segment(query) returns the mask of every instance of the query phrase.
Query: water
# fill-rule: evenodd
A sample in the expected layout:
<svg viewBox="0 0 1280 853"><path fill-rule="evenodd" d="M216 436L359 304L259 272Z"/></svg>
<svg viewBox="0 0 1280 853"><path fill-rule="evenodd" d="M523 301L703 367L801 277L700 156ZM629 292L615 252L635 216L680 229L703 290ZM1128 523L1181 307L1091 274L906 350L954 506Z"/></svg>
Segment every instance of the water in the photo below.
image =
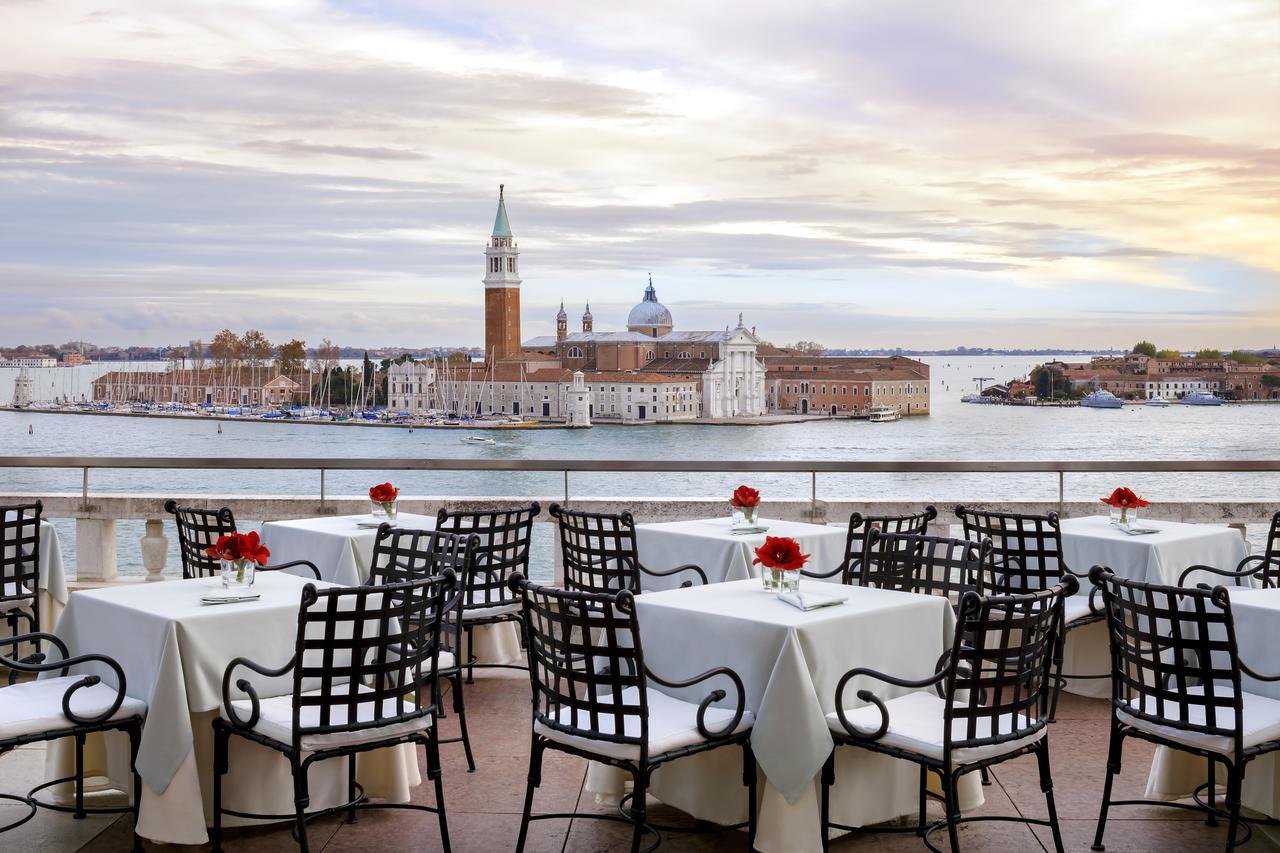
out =
<svg viewBox="0 0 1280 853"><path fill-rule="evenodd" d="M768 426L673 425L598 425L589 431L531 430L495 433L497 446L463 445L460 431L248 422L219 422L0 412L0 455L132 455L234 457L392 457L625 459L1068 460L1170 460L1271 458L1280 448L1280 406L1261 404L1216 407L1127 407L1123 410L982 406L959 403L980 375L1001 381L1023 375L1044 357L926 357L932 368L931 415L884 424L842 420ZM819 498L927 500L943 507L964 500L1057 500L1056 474L825 474L818 477ZM370 471L331 471L325 480L328 494L361 495L371 483L391 479L408 495L559 497L564 487L561 474L530 472L394 472L371 465ZM1124 483L1151 501L1248 500L1280 502L1280 474L1075 474L1066 476L1068 500L1093 499ZM313 471L119 471L93 471L90 486L93 493L141 492L159 494L316 494L319 475ZM808 498L810 485L808 474L761 475L585 473L570 475L572 496L725 496L743 479L775 498ZM80 471L6 470L3 493L79 492ZM121 567L135 561L140 525L121 524ZM0 389L12 382L0 375Z"/></svg>

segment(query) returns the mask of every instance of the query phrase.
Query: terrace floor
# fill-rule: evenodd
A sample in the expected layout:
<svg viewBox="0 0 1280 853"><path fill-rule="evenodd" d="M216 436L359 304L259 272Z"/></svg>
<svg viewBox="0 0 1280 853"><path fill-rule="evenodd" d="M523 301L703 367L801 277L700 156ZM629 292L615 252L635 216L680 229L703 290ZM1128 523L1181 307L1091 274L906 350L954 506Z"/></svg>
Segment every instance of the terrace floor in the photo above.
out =
<svg viewBox="0 0 1280 853"><path fill-rule="evenodd" d="M474 853L513 849L518 831L528 756L528 682L523 673L492 670L467 688L468 717L477 759L477 772L468 774L460 745L442 747L451 839L455 852ZM1069 851L1087 851L1095 828L1107 748L1107 703L1063 694L1058 723L1051 730L1056 800L1066 847ZM1225 848L1225 826L1208 827L1196 814L1152 807L1116 807L1108 820L1106 848L1114 853L1164 853L1168 851L1219 851ZM311 849L328 853L365 850L393 853L439 850L435 815L388 810L363 812L354 826L335 816L311 824ZM129 850L131 818L92 817L85 821L42 811L34 821L0 839L0 850L113 852ZM534 822L527 850L535 853L625 850L630 842L628 828L608 822L577 820ZM1044 814L1034 757L1025 757L994 768L992 786L985 789L986 804L974 814ZM548 751L543 784L535 800L535 811L602 811L592 795L583 791L586 761ZM1049 850L1048 829L1003 822L962 825L960 836L964 850L1005 852ZM43 773L43 754L40 748L23 748L0 758L0 778L5 790L27 790ZM832 851L925 851L914 834L867 831L832 842ZM1116 797L1141 797L1154 748L1138 740L1128 740L1123 771L1115 786ZM286 828L230 831L224 848L231 853L296 850ZM745 834L729 832L710 836L666 836L661 851L744 850ZM1280 837L1258 828L1250 842L1239 849L1249 851L1280 850ZM690 825L684 815L651 800L650 815L655 823ZM147 844L148 852L181 853L209 848ZM451 714L442 724L445 736L456 732L456 718ZM429 800L431 787L424 784L415 794ZM0 806L0 823L8 813ZM945 848L945 832L937 842Z"/></svg>

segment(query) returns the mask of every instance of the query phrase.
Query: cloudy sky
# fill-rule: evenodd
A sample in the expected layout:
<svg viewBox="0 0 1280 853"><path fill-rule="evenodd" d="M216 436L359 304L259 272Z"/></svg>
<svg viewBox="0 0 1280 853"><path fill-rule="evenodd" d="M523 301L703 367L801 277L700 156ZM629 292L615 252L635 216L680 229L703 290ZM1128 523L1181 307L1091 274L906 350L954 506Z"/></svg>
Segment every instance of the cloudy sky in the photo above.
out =
<svg viewBox="0 0 1280 853"><path fill-rule="evenodd" d="M548 334L561 297L574 315L590 297L598 329L619 328L650 274L680 328L719 328L741 312L774 342L814 338L832 346L1125 346L1142 336L1172 347L1280 344L1280 2L1114 2L610 3L365 0L0 0L0 344L79 338L108 343L177 343L227 327L355 345L480 344L484 248L501 181L522 255L524 334Z"/></svg>

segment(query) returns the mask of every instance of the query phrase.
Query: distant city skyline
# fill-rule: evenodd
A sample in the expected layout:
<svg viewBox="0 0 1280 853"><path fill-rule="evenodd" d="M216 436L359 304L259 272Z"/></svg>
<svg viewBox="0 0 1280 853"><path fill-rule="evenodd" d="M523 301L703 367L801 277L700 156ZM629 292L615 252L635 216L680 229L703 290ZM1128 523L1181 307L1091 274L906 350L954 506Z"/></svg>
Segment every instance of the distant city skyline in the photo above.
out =
<svg viewBox="0 0 1280 853"><path fill-rule="evenodd" d="M79 340L156 346L256 327L272 339L374 346L477 346L483 339L483 253L502 182L521 255L523 338L550 334L562 298L574 327L588 298L600 328L618 328L650 275L681 329L714 329L744 321L776 344L812 339L833 348L1125 348L1144 337L1171 349L1270 347L1280 342L1280 10L1274 1L792 5L784 12L683 3L623 7L566 3L265 0L120 0L107 7L77 0L0 5L0 294L0 346Z"/></svg>

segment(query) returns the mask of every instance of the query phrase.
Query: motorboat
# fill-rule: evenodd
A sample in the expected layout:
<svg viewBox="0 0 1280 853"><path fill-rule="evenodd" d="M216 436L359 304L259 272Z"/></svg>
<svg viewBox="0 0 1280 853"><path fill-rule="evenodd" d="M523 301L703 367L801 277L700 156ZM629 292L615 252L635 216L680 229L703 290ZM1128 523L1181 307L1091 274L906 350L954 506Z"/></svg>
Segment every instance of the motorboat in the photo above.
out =
<svg viewBox="0 0 1280 853"><path fill-rule="evenodd" d="M1181 401L1182 405L1207 406L1222 406L1223 400L1216 396L1211 392L1200 390L1196 390L1190 392L1183 397Z"/></svg>
<svg viewBox="0 0 1280 853"><path fill-rule="evenodd" d="M469 435L461 438L460 441L464 443L486 445L496 445L496 440L492 438L488 437Z"/></svg>
<svg viewBox="0 0 1280 853"><path fill-rule="evenodd" d="M1112 393L1108 391L1099 389L1092 392L1083 398L1080 403L1082 407L1105 409L1121 409L1123 406L1123 401Z"/></svg>
<svg viewBox="0 0 1280 853"><path fill-rule="evenodd" d="M1146 401L1145 405L1151 407L1167 407L1171 404L1167 399L1157 396Z"/></svg>
<svg viewBox="0 0 1280 853"><path fill-rule="evenodd" d="M903 416L896 408L888 406L875 406L870 409L868 413L868 421L876 423L891 422L900 420Z"/></svg>

